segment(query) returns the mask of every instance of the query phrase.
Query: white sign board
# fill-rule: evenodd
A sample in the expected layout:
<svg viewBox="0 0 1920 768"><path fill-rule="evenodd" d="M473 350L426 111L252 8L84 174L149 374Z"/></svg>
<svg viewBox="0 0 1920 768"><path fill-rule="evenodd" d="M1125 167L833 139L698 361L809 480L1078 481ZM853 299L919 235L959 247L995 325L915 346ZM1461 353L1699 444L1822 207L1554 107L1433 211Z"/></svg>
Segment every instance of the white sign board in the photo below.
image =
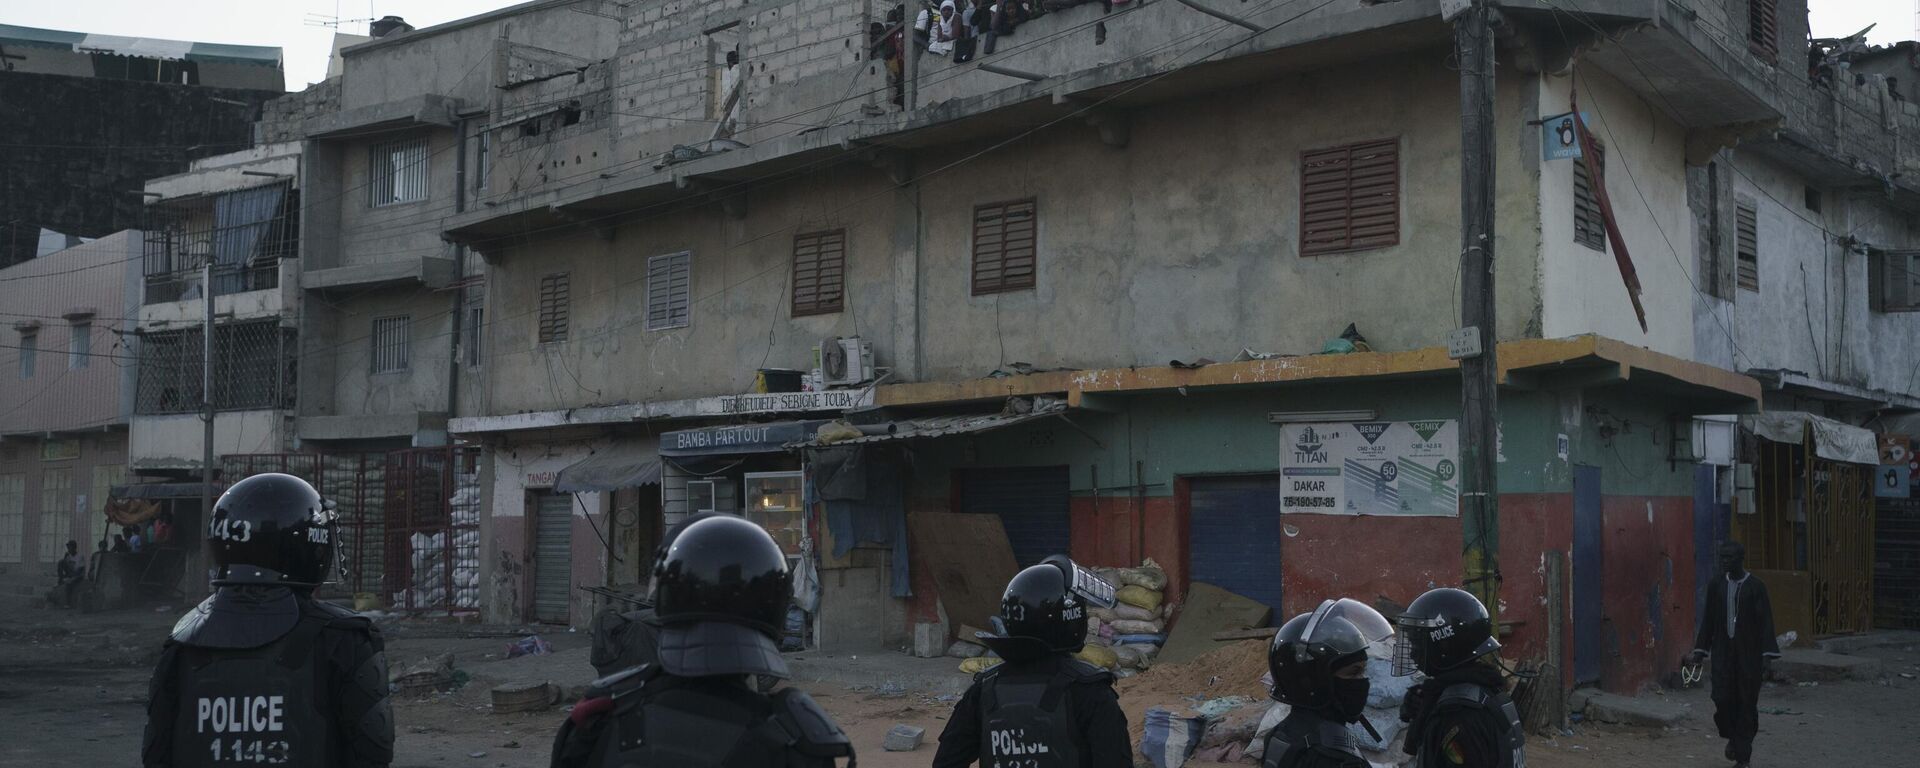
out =
<svg viewBox="0 0 1920 768"><path fill-rule="evenodd" d="M1282 513L1425 516L1457 516L1459 492L1458 433L1454 419L1401 422L1343 422L1282 425L1280 439L1281 507Z"/></svg>
<svg viewBox="0 0 1920 768"><path fill-rule="evenodd" d="M719 396L719 413L726 414L796 412L831 410L840 411L870 406L874 401L874 388L869 387L861 389L833 390L783 393L761 393Z"/></svg>

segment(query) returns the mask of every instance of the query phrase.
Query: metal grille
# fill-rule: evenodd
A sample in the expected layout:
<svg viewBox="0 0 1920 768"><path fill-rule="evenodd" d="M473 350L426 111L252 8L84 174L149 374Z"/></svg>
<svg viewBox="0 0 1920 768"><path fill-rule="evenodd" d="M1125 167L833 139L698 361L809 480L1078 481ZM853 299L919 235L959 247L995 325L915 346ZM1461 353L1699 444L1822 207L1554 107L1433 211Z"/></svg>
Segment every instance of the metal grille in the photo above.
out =
<svg viewBox="0 0 1920 768"><path fill-rule="evenodd" d="M386 590L396 608L417 612L429 611L470 612L479 607L479 503L478 448L467 446L399 450L387 454L385 478L385 558Z"/></svg>
<svg viewBox="0 0 1920 768"><path fill-rule="evenodd" d="M429 197L428 151L426 137L421 137L377 144L369 148L368 206L377 207L425 200Z"/></svg>
<svg viewBox="0 0 1920 768"><path fill-rule="evenodd" d="M1400 186L1397 138L1358 143L1339 147L1304 152L1301 156L1301 255L1309 255L1357 251L1399 244L1399 208Z"/></svg>
<svg viewBox="0 0 1920 768"><path fill-rule="evenodd" d="M792 291L792 316L801 316L841 312L843 308L844 279L845 229L830 231L799 235L794 240Z"/></svg>
<svg viewBox="0 0 1920 768"><path fill-rule="evenodd" d="M1604 221L1599 208L1593 180L1589 178L1586 162L1576 161L1572 164L1574 176L1574 238L1577 243L1602 252L1606 250L1606 234ZM1598 138L1590 138L1593 164L1600 174L1602 184L1604 184L1605 164L1605 152Z"/></svg>
<svg viewBox="0 0 1920 768"><path fill-rule="evenodd" d="M569 620L572 585L571 570L571 533L574 499L572 494L548 491L538 494L535 510L534 619L542 622L565 623Z"/></svg>
<svg viewBox="0 0 1920 768"><path fill-rule="evenodd" d="M149 207L143 243L143 270L146 280L145 303L164 303L195 297L202 267L210 258L214 263L214 295L220 295L278 287L280 259L298 256L299 194L289 181L229 192L187 204Z"/></svg>
<svg viewBox="0 0 1920 768"><path fill-rule="evenodd" d="M977 296L1031 288L1036 284L1037 258L1037 208L1034 199L975 206L974 213L972 253L972 294Z"/></svg>
<svg viewBox="0 0 1920 768"><path fill-rule="evenodd" d="M1759 287L1757 253L1757 213L1755 207L1745 204L1736 204L1736 232L1737 284L1740 289L1757 292Z"/></svg>
<svg viewBox="0 0 1920 768"><path fill-rule="evenodd" d="M466 321L462 329L464 338L462 344L465 353L466 365L472 368L480 367L483 361L482 344L485 337L484 330L484 306L469 306L467 310Z"/></svg>
<svg viewBox="0 0 1920 768"><path fill-rule="evenodd" d="M73 514L72 505L72 474L70 468L48 469L42 471L39 542L39 556L43 563L56 560L64 554L64 544L70 537Z"/></svg>
<svg viewBox="0 0 1920 768"><path fill-rule="evenodd" d="M411 340L410 315L374 318L372 335L371 372L378 373L405 371L410 367L410 346Z"/></svg>
<svg viewBox="0 0 1920 768"><path fill-rule="evenodd" d="M538 323L538 339L540 343L560 342L568 339L570 307L570 273L556 273L543 277L540 284Z"/></svg>
<svg viewBox="0 0 1920 768"><path fill-rule="evenodd" d="M1920 498L1899 499L1883 498L1877 500L1875 524L1875 626L1887 628L1920 629Z"/></svg>
<svg viewBox="0 0 1920 768"><path fill-rule="evenodd" d="M216 325L213 374L215 410L290 409L294 404L297 346L295 329L279 327L276 320ZM144 334L141 339L136 413L144 414L192 413L200 410L203 342L200 328Z"/></svg>
<svg viewBox="0 0 1920 768"><path fill-rule="evenodd" d="M1812 582L1813 631L1820 635L1868 630L1873 610L1874 509L1868 468L1816 457L1807 446L1758 440L1755 467L1755 514L1735 515L1734 534L1747 548L1750 568L1808 571Z"/></svg>
<svg viewBox="0 0 1920 768"><path fill-rule="evenodd" d="M646 317L648 330L660 330L688 326L690 317L690 251L652 257L648 260Z"/></svg>
<svg viewBox="0 0 1920 768"><path fill-rule="evenodd" d="M1749 22L1748 39L1750 51L1770 61L1776 58L1778 49L1777 6L1776 0L1749 0Z"/></svg>
<svg viewBox="0 0 1920 768"><path fill-rule="evenodd" d="M21 563L24 532L25 475L17 473L0 475L0 562Z"/></svg>

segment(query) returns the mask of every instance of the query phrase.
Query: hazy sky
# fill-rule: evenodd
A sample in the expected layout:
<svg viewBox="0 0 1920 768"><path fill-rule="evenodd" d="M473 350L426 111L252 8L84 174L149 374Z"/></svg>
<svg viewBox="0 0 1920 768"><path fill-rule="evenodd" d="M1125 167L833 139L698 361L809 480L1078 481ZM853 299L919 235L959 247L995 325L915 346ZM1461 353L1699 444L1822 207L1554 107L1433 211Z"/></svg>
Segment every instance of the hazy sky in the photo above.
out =
<svg viewBox="0 0 1920 768"><path fill-rule="evenodd" d="M333 29L311 23L336 18L347 20L341 30L364 34L366 18L396 14L421 27L515 4L512 0L249 0L6 0L0 11L0 23L116 35L156 37L192 41L277 46L284 50L287 86L293 91L323 77ZM1818 37L1848 35L1874 22L1878 24L1869 41L1881 44L1915 38L1916 0L1810 0L1813 34Z"/></svg>

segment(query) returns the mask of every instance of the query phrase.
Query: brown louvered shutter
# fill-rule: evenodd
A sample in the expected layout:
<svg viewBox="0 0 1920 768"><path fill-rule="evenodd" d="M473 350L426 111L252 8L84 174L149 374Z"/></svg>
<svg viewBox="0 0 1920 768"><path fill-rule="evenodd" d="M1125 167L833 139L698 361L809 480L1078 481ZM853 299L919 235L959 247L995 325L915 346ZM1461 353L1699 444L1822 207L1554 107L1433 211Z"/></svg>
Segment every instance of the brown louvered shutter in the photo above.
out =
<svg viewBox="0 0 1920 768"><path fill-rule="evenodd" d="M1753 206L1745 204L1736 204L1737 286L1742 289L1757 292L1759 288L1757 256L1757 213Z"/></svg>
<svg viewBox="0 0 1920 768"><path fill-rule="evenodd" d="M1031 288L1036 285L1036 205L1033 199L976 206L973 229L973 253L972 294L977 296Z"/></svg>
<svg viewBox="0 0 1920 768"><path fill-rule="evenodd" d="M845 241L846 231L841 229L795 236L794 243L792 289L792 315L797 317L838 312L843 310Z"/></svg>
<svg viewBox="0 0 1920 768"><path fill-rule="evenodd" d="M663 330L688 326L690 319L690 251L650 257L647 266L647 299L646 308L647 330Z"/></svg>
<svg viewBox="0 0 1920 768"><path fill-rule="evenodd" d="M557 273L544 276L540 281L538 323L538 339L539 343L562 342L568 339L570 303L570 284L569 273Z"/></svg>
<svg viewBox="0 0 1920 768"><path fill-rule="evenodd" d="M1589 177L1586 162L1582 159L1574 159L1573 164L1574 173L1575 241L1580 244L1604 252L1607 246L1605 224L1598 205L1595 186ZM1605 171L1605 150L1597 138L1589 138L1594 152L1593 163L1599 172L1603 183Z"/></svg>
<svg viewBox="0 0 1920 768"><path fill-rule="evenodd" d="M1778 49L1777 0L1749 0L1749 47L1752 52L1769 61L1776 60Z"/></svg>
<svg viewBox="0 0 1920 768"><path fill-rule="evenodd" d="M1301 155L1301 255L1314 255L1364 250L1395 245L1399 243L1399 208L1400 186L1397 137L1305 152Z"/></svg>

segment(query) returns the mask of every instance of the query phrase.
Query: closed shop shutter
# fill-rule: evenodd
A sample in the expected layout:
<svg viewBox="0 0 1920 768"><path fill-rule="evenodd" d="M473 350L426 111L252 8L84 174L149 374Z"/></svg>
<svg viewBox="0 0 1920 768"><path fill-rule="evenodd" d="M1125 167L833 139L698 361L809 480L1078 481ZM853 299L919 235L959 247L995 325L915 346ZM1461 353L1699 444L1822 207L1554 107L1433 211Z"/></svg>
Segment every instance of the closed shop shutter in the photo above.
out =
<svg viewBox="0 0 1920 768"><path fill-rule="evenodd" d="M1000 515L1017 564L1022 568L1036 564L1054 554L1069 554L1070 544L1068 467L1014 467L968 470L961 477L961 511L969 513L991 513Z"/></svg>
<svg viewBox="0 0 1920 768"><path fill-rule="evenodd" d="M536 517L534 588L534 621L564 623L568 621L571 586L571 533L573 506L573 495L564 493L543 493L538 498Z"/></svg>
<svg viewBox="0 0 1920 768"><path fill-rule="evenodd" d="M1197 478L1190 482L1190 572L1192 581L1205 582L1272 607L1275 625L1287 618L1281 612L1282 585L1280 541L1279 477L1275 475Z"/></svg>

